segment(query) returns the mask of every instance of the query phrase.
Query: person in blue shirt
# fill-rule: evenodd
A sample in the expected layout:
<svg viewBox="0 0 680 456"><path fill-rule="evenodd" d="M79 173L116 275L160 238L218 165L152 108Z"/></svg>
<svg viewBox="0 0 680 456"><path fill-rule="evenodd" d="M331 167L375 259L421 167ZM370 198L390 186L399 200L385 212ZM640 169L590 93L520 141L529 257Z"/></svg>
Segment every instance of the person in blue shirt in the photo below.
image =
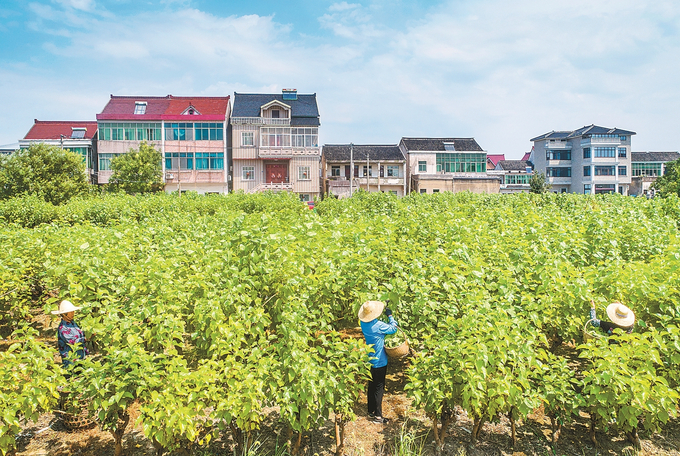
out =
<svg viewBox="0 0 680 456"><path fill-rule="evenodd" d="M71 302L65 300L60 303L59 310L50 312L55 315L61 315L62 319L58 327L57 332L58 349L62 359L63 367L67 367L73 363L69 358L69 354L74 348L76 357L83 360L87 354L89 354L85 344L86 340L84 332L77 324L74 320L75 311L82 308L74 306Z"/></svg>
<svg viewBox="0 0 680 456"><path fill-rule="evenodd" d="M590 319L591 317L590 324L595 327L599 327L603 331L609 336L613 335L614 329L620 329L629 334L634 330L635 317L633 311L626 306L619 302L613 302L607 307L606 312L610 322L600 320L596 316L595 302L591 300Z"/></svg>
<svg viewBox="0 0 680 456"><path fill-rule="evenodd" d="M385 310L385 303L378 301L367 301L361 307L358 314L362 331L367 345L372 345L374 352L370 357L371 369L371 380L369 381L367 398L368 406L368 414L371 421L375 423L386 424L389 420L382 415L382 404L388 360L384 347L384 339L386 335L396 333L398 325L389 308ZM382 313L384 309L390 323L383 322L377 319Z"/></svg>

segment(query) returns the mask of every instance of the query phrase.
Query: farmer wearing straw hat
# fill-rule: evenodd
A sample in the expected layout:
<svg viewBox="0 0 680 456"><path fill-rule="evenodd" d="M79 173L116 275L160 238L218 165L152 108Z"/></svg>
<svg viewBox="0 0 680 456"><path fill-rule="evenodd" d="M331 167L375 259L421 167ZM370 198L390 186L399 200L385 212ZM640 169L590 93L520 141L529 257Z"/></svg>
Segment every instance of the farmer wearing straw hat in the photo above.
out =
<svg viewBox="0 0 680 456"><path fill-rule="evenodd" d="M596 312L594 300L591 300L591 305L590 314L592 327L598 327L608 335L612 335L614 329L620 329L629 334L632 333L634 327L635 317L634 312L620 302L613 302L606 308L607 315L611 322L602 321L596 318Z"/></svg>
<svg viewBox="0 0 680 456"><path fill-rule="evenodd" d="M72 361L68 359L68 353L75 349L76 358L83 359L89 353L85 345L86 339L83 331L74 320L75 311L81 309L81 307L77 307L67 300L63 300L58 307L60 309L50 312L55 315L61 315L62 319L57 330L57 335L59 351L62 358L62 363L65 368L72 364Z"/></svg>
<svg viewBox="0 0 680 456"><path fill-rule="evenodd" d="M370 360L371 366L371 380L369 381L367 398L368 402L368 414L372 422L385 425L389 420L382 416L382 404L388 360L384 347L384 341L385 335L394 334L397 330L397 323L389 308L385 309L385 314L389 320L389 324L378 320L385 307L385 303L378 301L367 301L361 307L358 314L362 331L367 345L372 345L374 350Z"/></svg>

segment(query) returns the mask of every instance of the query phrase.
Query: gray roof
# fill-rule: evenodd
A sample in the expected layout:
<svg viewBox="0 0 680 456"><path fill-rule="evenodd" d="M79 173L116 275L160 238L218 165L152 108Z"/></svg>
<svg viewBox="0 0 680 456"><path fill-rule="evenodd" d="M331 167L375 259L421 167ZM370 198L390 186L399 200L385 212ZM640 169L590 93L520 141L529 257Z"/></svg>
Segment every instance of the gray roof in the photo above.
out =
<svg viewBox="0 0 680 456"><path fill-rule="evenodd" d="M408 151L446 151L443 143L453 143L454 145L455 151L474 151L483 152L483 149L479 145L474 138L407 138L403 137L401 140L401 144L403 144Z"/></svg>
<svg viewBox="0 0 680 456"><path fill-rule="evenodd" d="M585 126L573 131L552 131L531 139L530 141L536 141L548 139L568 139L580 137L585 135L600 134L625 135L635 135L635 132L616 128L611 128L593 125Z"/></svg>
<svg viewBox="0 0 680 456"><path fill-rule="evenodd" d="M631 152L631 163L640 162L664 162L662 163L673 161L680 159L680 153L676 152Z"/></svg>
<svg viewBox="0 0 680 456"><path fill-rule="evenodd" d="M510 171L526 171L526 168L531 166L528 161L522 160L502 160L498 162L498 167L503 170Z"/></svg>
<svg viewBox="0 0 680 456"><path fill-rule="evenodd" d="M353 157L354 161L367 161L367 155L370 161L406 161L398 145L353 145ZM331 144L329 145L324 145L322 149L322 154L327 162L350 162L350 144L335 145Z"/></svg>
<svg viewBox="0 0 680 456"><path fill-rule="evenodd" d="M284 100L282 94L246 94L234 93L232 114L231 112L231 117L260 117L260 107L270 102L276 100L291 107L291 125L312 126L320 126L318 106L316 98L316 94L297 94L297 100Z"/></svg>

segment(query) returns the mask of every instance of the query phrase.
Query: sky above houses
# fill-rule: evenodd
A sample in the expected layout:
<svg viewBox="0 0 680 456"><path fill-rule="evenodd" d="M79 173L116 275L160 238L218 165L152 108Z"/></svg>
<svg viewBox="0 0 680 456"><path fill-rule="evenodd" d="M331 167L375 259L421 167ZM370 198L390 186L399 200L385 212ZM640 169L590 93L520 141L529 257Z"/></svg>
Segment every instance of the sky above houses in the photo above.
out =
<svg viewBox="0 0 680 456"><path fill-rule="evenodd" d="M317 0L168 0L155 2L139 0L3 0L0 4L0 96L4 109L0 111L0 144L14 143L28 132L34 120L94 120L112 95L224 96L235 93L280 92L282 88L295 88L302 93L316 93L321 115L321 143L394 144L402 137L474 137L488 153L519 159L531 146L531 138L552 130L571 130L592 124L634 130L634 151L678 151L680 140L680 2L673 0L642 2L638 0L460 0L444 1L402 0L329 1Z"/></svg>

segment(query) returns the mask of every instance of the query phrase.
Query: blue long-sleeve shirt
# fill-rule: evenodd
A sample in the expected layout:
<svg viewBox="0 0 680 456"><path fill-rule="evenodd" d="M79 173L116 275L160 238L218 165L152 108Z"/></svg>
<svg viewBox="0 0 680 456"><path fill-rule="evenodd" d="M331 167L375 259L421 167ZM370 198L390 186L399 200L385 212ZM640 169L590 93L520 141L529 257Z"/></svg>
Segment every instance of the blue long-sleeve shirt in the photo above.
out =
<svg viewBox="0 0 680 456"><path fill-rule="evenodd" d="M596 311L593 307L590 310L591 325L595 327L599 327L609 335L612 335L614 329L619 328L623 330L628 334L632 333L633 329L633 325L627 328L621 327L613 323L609 322L604 322L596 318Z"/></svg>
<svg viewBox="0 0 680 456"><path fill-rule="evenodd" d="M73 321L69 322L62 320L57 330L58 345L60 354L62 358L63 367L67 367L71 363L67 358L68 354L71 350L71 346L77 345L76 356L81 359L84 359L88 352L84 345L86 340L83 330Z"/></svg>
<svg viewBox="0 0 680 456"><path fill-rule="evenodd" d="M398 325L392 314L389 317L389 324L376 319L369 322L361 322L361 328L367 345L372 345L374 349L374 353L371 355L370 362L373 368L378 368L386 366L388 362L386 353L384 349L384 341L385 335L393 334L398 330Z"/></svg>

